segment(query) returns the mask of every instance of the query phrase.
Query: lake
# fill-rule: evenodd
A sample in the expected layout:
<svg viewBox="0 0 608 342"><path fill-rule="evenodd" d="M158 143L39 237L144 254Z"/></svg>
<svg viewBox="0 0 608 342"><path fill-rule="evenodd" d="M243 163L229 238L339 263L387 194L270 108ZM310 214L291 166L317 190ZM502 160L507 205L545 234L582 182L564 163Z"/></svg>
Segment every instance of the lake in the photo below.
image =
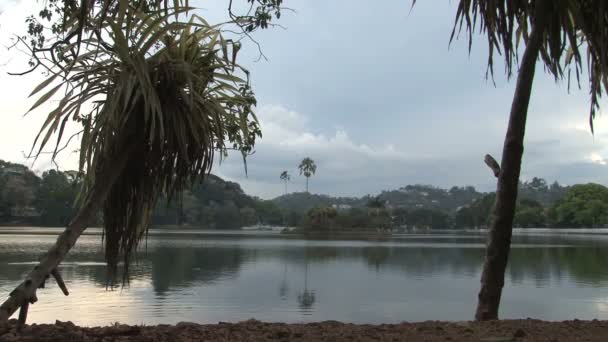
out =
<svg viewBox="0 0 608 342"><path fill-rule="evenodd" d="M39 302L30 307L29 322L38 323L70 320L79 325L105 325L117 322L133 324L153 324L189 321L202 323L233 322L253 318L264 321L299 322L331 320L359 323L383 323L431 320L468 320L473 317L484 253L485 233L440 232L429 234L403 234L385 241L308 240L288 238L272 232L213 232L178 230L153 231L138 253L137 264L132 267L130 284L125 288L106 289L106 271L101 250L101 238L97 229L82 237L60 268L71 294L65 298L52 279L47 282L47 287L38 291ZM550 320L608 318L608 230L579 231L529 230L516 232L514 239L500 314L501 318L536 318ZM1 229L0 234L0 296L4 299L54 241L59 229L27 228Z"/></svg>

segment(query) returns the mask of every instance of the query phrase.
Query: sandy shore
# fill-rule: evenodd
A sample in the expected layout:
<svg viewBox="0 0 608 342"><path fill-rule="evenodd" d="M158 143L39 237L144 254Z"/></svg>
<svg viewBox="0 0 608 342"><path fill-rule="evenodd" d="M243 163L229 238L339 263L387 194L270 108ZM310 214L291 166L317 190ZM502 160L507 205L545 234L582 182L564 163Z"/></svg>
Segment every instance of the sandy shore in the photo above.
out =
<svg viewBox="0 0 608 342"><path fill-rule="evenodd" d="M17 332L14 320L7 326L0 327L0 341L104 341L165 341L169 342L176 341L483 341L490 342L513 341L608 341L608 321L579 321L550 322L529 319L525 320L510 320L486 322L442 322L434 321L414 323L371 325L346 324L333 321L303 324L265 323L253 320L237 323L223 323L208 325L202 325L191 323L180 323L176 325L138 326L117 325L106 327L81 328L69 322L56 322L56 324L33 324L24 327L21 333Z"/></svg>

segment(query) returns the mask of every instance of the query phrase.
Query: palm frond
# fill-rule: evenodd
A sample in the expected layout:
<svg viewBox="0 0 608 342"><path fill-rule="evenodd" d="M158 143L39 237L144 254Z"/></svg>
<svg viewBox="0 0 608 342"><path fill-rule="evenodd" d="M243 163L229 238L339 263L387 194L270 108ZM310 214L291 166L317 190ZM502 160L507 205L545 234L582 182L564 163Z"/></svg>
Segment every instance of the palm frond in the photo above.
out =
<svg viewBox="0 0 608 342"><path fill-rule="evenodd" d="M557 79L567 78L569 85L571 72L575 72L578 85L585 64L582 56L586 53L586 69L589 79L591 106L589 116L591 129L593 132L593 122L601 97L608 89L608 3L602 0L460 0L450 41L457 37L463 28L468 32L469 50L471 47L474 33L477 29L486 35L489 52L487 65L489 74L493 75L494 57L496 53L503 56L507 75L511 75L518 58L518 46L521 41L527 42L531 28L535 21L535 9L542 1L546 1L547 9L550 13L550 18L544 31L540 54L546 70Z"/></svg>
<svg viewBox="0 0 608 342"><path fill-rule="evenodd" d="M164 11L142 11L121 1L116 8L117 15L97 17L89 24L101 28L110 39L111 44L94 37L81 39L87 48L75 58L65 57L57 72L35 89L33 95L47 88L51 89L39 98L34 107L49 101L59 90L64 90L64 96L47 118L34 145L42 150L52 135L57 133L57 145L61 142L67 119L73 119L83 126L80 153L80 171L86 173L85 192L92 188L98 178L103 176L101 165L108 165L125 151L134 151L119 180L111 186L110 194L103 207L105 256L113 279L119 261L124 262L123 278L127 275L131 254L147 231L151 213L160 195L170 199L190 184L199 180L209 172L217 152L223 157L229 148L240 150L245 155L251 152L260 131L253 109L256 102L248 80L248 73L233 61L239 47L221 38L219 29L199 20L183 22L169 18L186 10L181 8Z"/></svg>

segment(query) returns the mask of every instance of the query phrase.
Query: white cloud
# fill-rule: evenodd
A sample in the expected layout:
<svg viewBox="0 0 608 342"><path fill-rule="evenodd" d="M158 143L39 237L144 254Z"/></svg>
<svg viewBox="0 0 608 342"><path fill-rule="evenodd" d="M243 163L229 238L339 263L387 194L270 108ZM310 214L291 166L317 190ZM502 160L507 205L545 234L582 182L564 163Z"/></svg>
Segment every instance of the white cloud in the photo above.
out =
<svg viewBox="0 0 608 342"><path fill-rule="evenodd" d="M309 153L332 151L338 153L335 157L346 154L355 154L375 159L407 159L406 155L398 152L392 144L379 147L374 147L353 141L344 129L336 129L333 135L329 136L312 132L307 125L309 121L308 117L295 111L288 109L281 105L265 105L258 110L263 136L258 146L273 146L294 152Z"/></svg>
<svg viewBox="0 0 608 342"><path fill-rule="evenodd" d="M607 160L598 153L596 152L594 152L590 154L588 158L591 162L602 165L608 165Z"/></svg>
<svg viewBox="0 0 608 342"><path fill-rule="evenodd" d="M441 162L424 155L402 151L395 143L379 145L360 142L350 136L345 129L338 128L330 135L316 133L308 124L310 120L308 116L280 105L261 106L258 111L264 136L256 146L256 153L248 159L248 177L245 177L240 158L229 158L219 168L219 174L241 183L246 190L264 197L272 197L282 193L282 186L278 176L282 170L287 170L293 175L291 191L303 191L304 179L299 177L297 166L302 158L308 156L315 160L318 167L317 173L311 180L311 191L323 193L343 195L360 195L370 192L377 192L382 189L394 188L412 182L421 182L436 183L439 174L443 174L446 181L453 181L456 177L448 178L449 163ZM431 172L426 172L425 168L432 168ZM285 121L284 118L289 118L294 121ZM438 164L446 164L442 169Z"/></svg>

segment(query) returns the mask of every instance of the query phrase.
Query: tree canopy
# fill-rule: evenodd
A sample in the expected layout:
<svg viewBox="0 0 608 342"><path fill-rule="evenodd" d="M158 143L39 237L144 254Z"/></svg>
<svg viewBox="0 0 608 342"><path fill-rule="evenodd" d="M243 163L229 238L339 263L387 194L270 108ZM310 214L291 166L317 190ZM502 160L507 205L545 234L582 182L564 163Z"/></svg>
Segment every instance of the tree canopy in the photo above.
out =
<svg viewBox="0 0 608 342"><path fill-rule="evenodd" d="M220 26L212 25L193 12L187 0L165 1L127 1L119 0L71 1L52 0L44 3L39 15L28 17L28 38L18 38L30 51L32 70L43 68L49 77L31 92L38 97L30 111L59 98L58 104L49 114L33 144L32 152L37 156L54 139L53 159L73 137L64 137L69 122L76 122L80 129L76 137L80 139L80 155L79 174L83 177L81 203L96 201L103 205L105 255L111 270L115 269L120 258L127 273L131 253L147 230L152 213L160 196L169 200L210 172L216 153L223 158L229 149L240 151L244 157L252 152L256 138L261 135L258 123L253 111L256 101L249 82L249 72L235 62L241 45L239 41L223 38ZM268 26L272 17L280 15L280 0L248 0L252 7L258 5L254 14L242 16L234 14L230 5L231 24L244 28L245 34ZM52 25L47 30L44 21L49 21Z"/></svg>
<svg viewBox="0 0 608 342"><path fill-rule="evenodd" d="M559 227L589 227L602 226L608 223L608 188L598 184L591 183L587 184L581 184L572 186L551 210L550 215L554 224Z"/></svg>

